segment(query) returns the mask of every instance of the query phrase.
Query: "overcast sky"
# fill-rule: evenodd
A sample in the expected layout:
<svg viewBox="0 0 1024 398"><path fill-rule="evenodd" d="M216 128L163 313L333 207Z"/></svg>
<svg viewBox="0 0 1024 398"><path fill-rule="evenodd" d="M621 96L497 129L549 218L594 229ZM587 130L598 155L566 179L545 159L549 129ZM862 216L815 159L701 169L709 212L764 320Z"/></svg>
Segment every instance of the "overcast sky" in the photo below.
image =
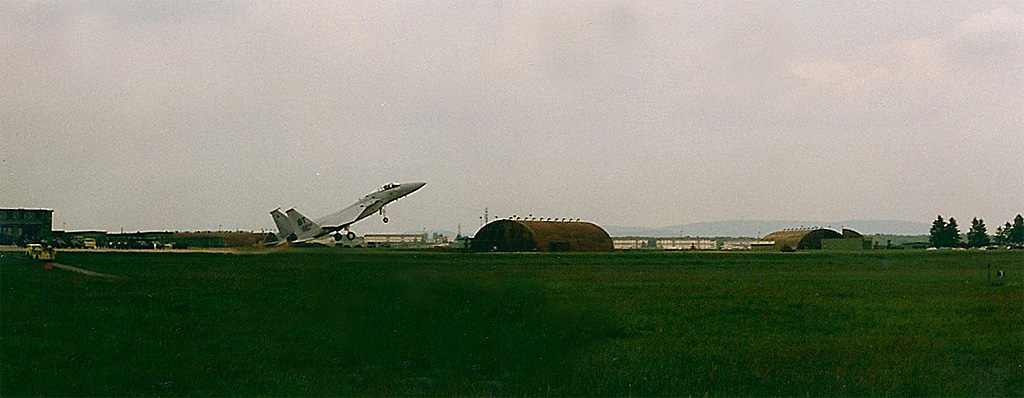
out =
<svg viewBox="0 0 1024 398"><path fill-rule="evenodd" d="M1024 210L1024 5L1019 1L782 1L658 1L624 2L584 1L374 1L361 2L13 1L0 3L0 206L54 208L54 228L117 230L273 229L270 209L296 207L311 219L341 209L386 182L427 181L425 188L387 208L392 222L385 226L375 217L356 224L355 232L400 232L436 229L476 231L481 214L583 218L599 224L654 227L701 221L772 219L826 220L895 219L929 222L939 214L956 217L965 231L972 216L986 219L990 231Z"/></svg>

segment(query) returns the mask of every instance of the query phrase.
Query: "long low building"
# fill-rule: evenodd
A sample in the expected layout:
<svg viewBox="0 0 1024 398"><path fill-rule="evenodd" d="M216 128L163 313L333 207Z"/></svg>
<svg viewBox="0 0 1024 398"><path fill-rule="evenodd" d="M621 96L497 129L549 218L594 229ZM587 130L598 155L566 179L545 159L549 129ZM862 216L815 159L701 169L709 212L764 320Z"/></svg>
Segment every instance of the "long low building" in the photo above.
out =
<svg viewBox="0 0 1024 398"><path fill-rule="evenodd" d="M409 245L421 245L427 243L427 234L365 234L362 239L364 244L370 247L404 246Z"/></svg>
<svg viewBox="0 0 1024 398"><path fill-rule="evenodd" d="M758 240L748 239L735 239L723 241L720 247L721 250L751 250L752 244L756 243Z"/></svg>
<svg viewBox="0 0 1024 398"><path fill-rule="evenodd" d="M648 237L614 237L612 239L615 250L642 250L640 249L653 250L714 250L719 248L717 241L713 239L686 237L660 237L656 238Z"/></svg>
<svg viewBox="0 0 1024 398"><path fill-rule="evenodd" d="M657 249L668 250L713 250L718 248L718 244L715 240L702 238L678 238L671 237L667 238L655 238L655 246Z"/></svg>
<svg viewBox="0 0 1024 398"><path fill-rule="evenodd" d="M651 238L643 237L613 237L612 240L614 249L619 250L627 250L648 249L653 247L654 245Z"/></svg>

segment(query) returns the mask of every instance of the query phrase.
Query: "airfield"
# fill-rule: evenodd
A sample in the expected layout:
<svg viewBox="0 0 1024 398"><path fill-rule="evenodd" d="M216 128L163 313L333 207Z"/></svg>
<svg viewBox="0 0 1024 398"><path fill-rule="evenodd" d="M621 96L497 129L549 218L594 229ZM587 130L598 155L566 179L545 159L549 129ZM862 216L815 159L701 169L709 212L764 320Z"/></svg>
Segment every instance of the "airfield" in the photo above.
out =
<svg viewBox="0 0 1024 398"><path fill-rule="evenodd" d="M90 276L27 259L19 252L0 252L0 396L93 396L158 395L233 396L420 396L621 396L626 395L827 396L1024 396L1024 251L908 251L760 253L744 252L470 253L309 248L289 248L228 253L168 252L60 252L58 263L107 276Z"/></svg>

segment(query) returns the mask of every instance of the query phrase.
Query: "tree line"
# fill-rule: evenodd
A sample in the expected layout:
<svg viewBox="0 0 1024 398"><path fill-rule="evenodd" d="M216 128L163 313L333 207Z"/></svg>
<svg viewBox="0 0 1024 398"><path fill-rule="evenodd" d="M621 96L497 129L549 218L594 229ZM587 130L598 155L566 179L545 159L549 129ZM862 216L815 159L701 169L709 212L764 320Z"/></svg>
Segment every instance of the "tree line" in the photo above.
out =
<svg viewBox="0 0 1024 398"><path fill-rule="evenodd" d="M966 247L975 248L988 246L992 244L1001 245L1017 245L1024 244L1024 217L1019 213L1012 222L1007 222L1002 226L997 228L994 236L989 235L983 220L976 218L972 219L970 230L966 233L967 243L962 241L958 224L954 218L950 217L947 223L940 214L933 223L930 232L929 243L931 247Z"/></svg>

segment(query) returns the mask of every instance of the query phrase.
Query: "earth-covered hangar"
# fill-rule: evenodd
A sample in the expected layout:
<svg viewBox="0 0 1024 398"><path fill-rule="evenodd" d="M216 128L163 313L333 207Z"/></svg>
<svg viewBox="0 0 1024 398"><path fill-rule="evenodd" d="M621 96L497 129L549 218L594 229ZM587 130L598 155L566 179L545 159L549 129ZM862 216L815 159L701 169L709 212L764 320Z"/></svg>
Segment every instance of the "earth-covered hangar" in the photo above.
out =
<svg viewBox="0 0 1024 398"><path fill-rule="evenodd" d="M861 250L870 248L871 240L855 231L844 228L841 233L825 228L810 228L778 231L768 234L753 246L757 250L777 250L782 251L805 250Z"/></svg>
<svg viewBox="0 0 1024 398"><path fill-rule="evenodd" d="M530 221L505 219L492 222L479 229L471 243L471 251L483 251L522 252L537 251L610 252L614 250L613 242L607 232L597 225L587 222Z"/></svg>

